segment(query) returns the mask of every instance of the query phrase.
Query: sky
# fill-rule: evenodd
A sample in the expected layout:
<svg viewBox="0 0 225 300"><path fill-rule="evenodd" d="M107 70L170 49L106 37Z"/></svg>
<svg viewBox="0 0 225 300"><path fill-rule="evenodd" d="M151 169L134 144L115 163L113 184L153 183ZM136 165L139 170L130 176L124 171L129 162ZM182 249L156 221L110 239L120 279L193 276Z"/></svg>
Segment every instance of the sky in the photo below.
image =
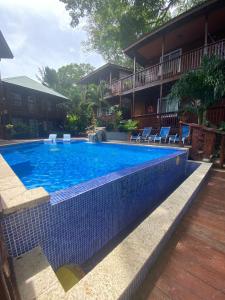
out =
<svg viewBox="0 0 225 300"><path fill-rule="evenodd" d="M63 3L58 0L0 0L0 28L14 56L14 59L2 60L0 64L1 78L25 75L36 80L37 80L38 68L48 66L56 69L63 65L71 63L89 63L96 67L101 66L104 62L103 58L98 54L94 52L89 53L83 49L82 42L87 41L87 35L84 29L84 21L77 27L73 29L70 25L70 16Z"/></svg>

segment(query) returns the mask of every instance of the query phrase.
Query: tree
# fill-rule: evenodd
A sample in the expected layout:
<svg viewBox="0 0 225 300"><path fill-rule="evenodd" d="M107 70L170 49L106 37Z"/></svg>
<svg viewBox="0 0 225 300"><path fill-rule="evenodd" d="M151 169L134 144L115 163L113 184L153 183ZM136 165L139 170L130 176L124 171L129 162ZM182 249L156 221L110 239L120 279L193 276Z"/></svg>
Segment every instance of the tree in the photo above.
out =
<svg viewBox="0 0 225 300"><path fill-rule="evenodd" d="M52 69L47 66L45 67L39 68L39 75L37 75L37 78L45 85L63 94L69 98L71 98L76 87L78 82L83 77L94 70L94 67L89 64L81 63L82 64L71 63L71 64L60 67L58 70Z"/></svg>
<svg viewBox="0 0 225 300"><path fill-rule="evenodd" d="M42 84L51 88L57 90L58 82L58 78L57 71L54 69L52 69L47 66L45 67L39 68L39 75L37 75L38 80L42 82Z"/></svg>
<svg viewBox="0 0 225 300"><path fill-rule="evenodd" d="M225 60L222 60L216 56L210 56L212 57L205 56L202 61L200 68L194 71L191 71L182 76L175 84L172 88L169 98L172 102L174 98L175 99L180 99L181 106L183 106L183 109L187 111L192 111L198 115L198 124L206 124L206 115L207 109L221 99L225 94Z"/></svg>
<svg viewBox="0 0 225 300"><path fill-rule="evenodd" d="M95 119L95 113L97 108L100 107L103 102L105 87L105 83L101 82L98 86L91 83L88 87L83 87L77 84L81 78L89 73L95 69L89 64L70 64L61 67L57 70L46 67L39 69L39 73L38 78L43 84L51 88L68 97L71 100L68 102L64 102L57 105L61 107L60 108L65 110L67 114L67 119L65 125L67 129L84 131L83 130L87 127L93 123Z"/></svg>
<svg viewBox="0 0 225 300"><path fill-rule="evenodd" d="M82 18L87 18L87 23L86 28L89 37L86 46L88 50L94 50L100 53L108 61L124 64L129 64L125 58L122 50L135 41L144 34L150 31L164 23L177 13L181 13L196 4L204 1L202 0L148 0L146 1L136 0L59 0L66 4L66 8L69 12L72 19L71 24L73 27L77 26ZM170 12L173 8L173 14Z"/></svg>

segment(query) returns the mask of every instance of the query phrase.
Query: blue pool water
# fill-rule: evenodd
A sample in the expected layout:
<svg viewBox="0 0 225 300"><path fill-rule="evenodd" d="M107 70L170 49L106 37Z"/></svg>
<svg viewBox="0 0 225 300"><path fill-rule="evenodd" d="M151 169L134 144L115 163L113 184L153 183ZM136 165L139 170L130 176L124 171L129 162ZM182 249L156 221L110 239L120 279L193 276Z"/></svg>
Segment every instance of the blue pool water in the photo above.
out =
<svg viewBox="0 0 225 300"><path fill-rule="evenodd" d="M49 192L54 192L89 180L98 177L126 168L132 167L140 164L181 152L177 150L173 149L146 147L100 143L102 144L93 144L82 141L66 144L60 143L54 144L34 143L0 148L0 152L24 184L29 189L42 186Z"/></svg>

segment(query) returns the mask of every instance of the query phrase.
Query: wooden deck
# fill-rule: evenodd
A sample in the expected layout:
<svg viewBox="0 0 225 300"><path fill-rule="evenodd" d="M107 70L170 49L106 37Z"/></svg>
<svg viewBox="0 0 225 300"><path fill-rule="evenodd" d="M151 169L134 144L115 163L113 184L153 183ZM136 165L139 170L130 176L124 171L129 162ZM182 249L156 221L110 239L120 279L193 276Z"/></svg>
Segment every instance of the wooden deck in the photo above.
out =
<svg viewBox="0 0 225 300"><path fill-rule="evenodd" d="M225 299L225 172L213 170L204 187L191 208L172 237L166 250L159 258L147 276L144 282L132 299L164 300L173 299L189 300L202 299L206 300L209 299Z"/></svg>

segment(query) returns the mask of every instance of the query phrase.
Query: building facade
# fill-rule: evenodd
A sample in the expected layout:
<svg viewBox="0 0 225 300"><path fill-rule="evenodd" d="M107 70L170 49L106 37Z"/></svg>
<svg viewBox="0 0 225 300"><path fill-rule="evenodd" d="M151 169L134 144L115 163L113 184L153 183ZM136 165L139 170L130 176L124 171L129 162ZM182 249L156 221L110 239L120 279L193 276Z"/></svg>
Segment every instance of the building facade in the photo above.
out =
<svg viewBox="0 0 225 300"><path fill-rule="evenodd" d="M63 105L69 100L66 97L31 79L25 76L11 78L2 79L2 96L0 102L0 107L2 114L1 120L2 138L7 138L10 134L13 138L36 137L43 137L54 131L62 130L64 121L66 114Z"/></svg>
<svg viewBox="0 0 225 300"><path fill-rule="evenodd" d="M123 102L130 106L131 116L133 119L138 120L140 129L146 126L158 127L168 125L177 130L179 120L178 111L178 101L169 102L166 97L169 93L173 85L180 77L180 76L188 71L197 69L201 64L202 59L204 55L216 55L225 60L225 0L209 0L172 19L164 25L140 39L125 49L124 53L133 60L134 65L134 69L131 74L127 74L117 80L111 81L109 88L105 97L109 103L116 103L123 106ZM219 104L208 111L208 120L214 124L218 125L225 120L225 101L221 101ZM189 121L196 121L193 116Z"/></svg>

